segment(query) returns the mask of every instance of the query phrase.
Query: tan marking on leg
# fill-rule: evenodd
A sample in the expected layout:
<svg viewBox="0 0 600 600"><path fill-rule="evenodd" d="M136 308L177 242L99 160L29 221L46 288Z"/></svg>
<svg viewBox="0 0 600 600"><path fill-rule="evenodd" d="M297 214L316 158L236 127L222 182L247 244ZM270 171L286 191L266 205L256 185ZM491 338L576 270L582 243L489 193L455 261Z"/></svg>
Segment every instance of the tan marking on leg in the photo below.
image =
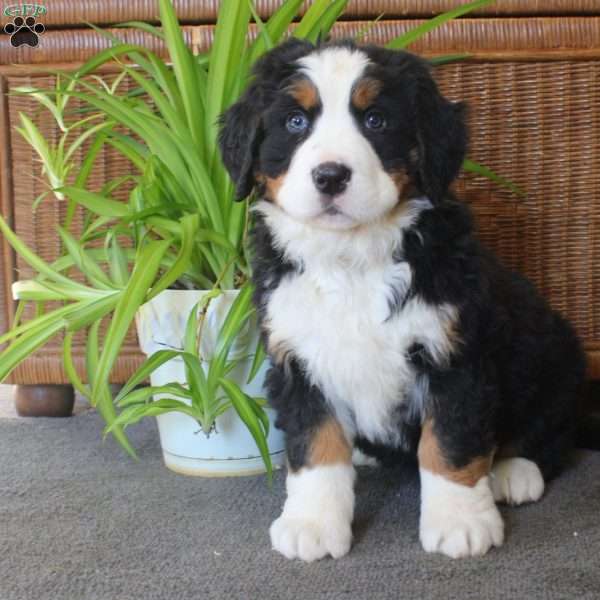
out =
<svg viewBox="0 0 600 600"><path fill-rule="evenodd" d="M304 78L298 80L290 85L286 90L298 103L304 110L310 110L318 105L319 101L319 97L318 92L314 84L308 78Z"/></svg>
<svg viewBox="0 0 600 600"><path fill-rule="evenodd" d="M341 463L351 464L352 449L341 426L334 418L329 418L319 427L314 436L311 443L308 462L310 466Z"/></svg>
<svg viewBox="0 0 600 600"><path fill-rule="evenodd" d="M352 92L352 102L355 107L360 110L365 110L371 106L383 87L383 83L379 80L371 77L365 77L356 83Z"/></svg>
<svg viewBox="0 0 600 600"><path fill-rule="evenodd" d="M492 455L478 457L464 467L460 468L455 468L448 464L443 454L433 429L433 424L432 420L427 420L423 426L418 451L419 466L435 474L440 475L453 482L471 487L474 487L481 478L489 473L492 462Z"/></svg>

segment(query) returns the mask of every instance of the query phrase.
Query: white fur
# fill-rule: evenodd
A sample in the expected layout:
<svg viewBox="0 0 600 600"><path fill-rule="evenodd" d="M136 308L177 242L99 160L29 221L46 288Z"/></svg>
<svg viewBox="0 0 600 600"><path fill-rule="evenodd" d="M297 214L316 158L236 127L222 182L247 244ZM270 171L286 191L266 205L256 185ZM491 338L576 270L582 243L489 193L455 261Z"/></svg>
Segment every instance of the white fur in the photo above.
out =
<svg viewBox="0 0 600 600"><path fill-rule="evenodd" d="M491 474L491 488L496 501L515 505L539 500L544 493L544 479L537 465L532 461L522 458L501 459L494 463Z"/></svg>
<svg viewBox="0 0 600 600"><path fill-rule="evenodd" d="M318 91L322 108L309 136L296 150L282 185L277 194L277 203L295 219L328 228L348 228L380 218L398 202L398 190L389 174L385 171L378 156L369 142L361 133L350 111L351 88L370 61L362 51L345 48L328 48L300 59L301 71L312 80ZM337 215L325 214L320 195L313 182L311 174L314 168L324 162L335 162L344 164L352 170L351 179L345 192L336 198L334 206L340 211Z"/></svg>
<svg viewBox="0 0 600 600"><path fill-rule="evenodd" d="M415 373L405 354L413 343L420 342L436 361L444 361L452 347L447 335L448 324L456 317L451 306L431 306L418 299L410 299L398 314L389 315L390 282L406 290L411 286L411 271L406 263L393 261L392 252L401 245L403 228L409 226L421 211L431 207L426 198L410 201L403 214L380 224L352 230L319 230L296 221L276 206L266 203L259 204L275 237L275 244L283 250L287 258L302 265L303 273L283 281L267 300L266 312L270 346L287 348L304 361L311 381L323 390L350 439L357 431L371 440L398 445L402 444L401 434L390 418L391 413L415 388ZM412 408L418 413L422 410L422 399Z"/></svg>
<svg viewBox="0 0 600 600"><path fill-rule="evenodd" d="M421 483L421 501L420 538L424 549L428 552L439 552L454 558L483 555L493 546L501 546L504 535L504 526L492 494L487 476L481 478L474 487L459 484L446 479L425 469L420 469Z"/></svg>
<svg viewBox="0 0 600 600"><path fill-rule="evenodd" d="M340 464L301 469L298 473L289 472L287 478L287 498L281 516L273 522L270 531L272 547L290 559L297 558L309 562L320 559L328 555L338 558L348 553L350 549L352 538L351 526L354 512L354 487L355 474L352 466Z"/></svg>

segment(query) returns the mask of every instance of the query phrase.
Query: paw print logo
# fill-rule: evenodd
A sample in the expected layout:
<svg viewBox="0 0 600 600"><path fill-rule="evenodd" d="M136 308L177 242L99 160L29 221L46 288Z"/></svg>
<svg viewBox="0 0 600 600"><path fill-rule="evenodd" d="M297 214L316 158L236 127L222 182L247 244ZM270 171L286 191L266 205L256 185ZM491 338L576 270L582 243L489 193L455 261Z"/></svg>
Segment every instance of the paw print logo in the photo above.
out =
<svg viewBox="0 0 600 600"><path fill-rule="evenodd" d="M44 24L36 23L35 17L30 16L25 19L20 16L16 16L11 23L6 24L3 31L11 36L11 45L16 48L23 45L28 45L35 48L39 42L39 37L45 30Z"/></svg>

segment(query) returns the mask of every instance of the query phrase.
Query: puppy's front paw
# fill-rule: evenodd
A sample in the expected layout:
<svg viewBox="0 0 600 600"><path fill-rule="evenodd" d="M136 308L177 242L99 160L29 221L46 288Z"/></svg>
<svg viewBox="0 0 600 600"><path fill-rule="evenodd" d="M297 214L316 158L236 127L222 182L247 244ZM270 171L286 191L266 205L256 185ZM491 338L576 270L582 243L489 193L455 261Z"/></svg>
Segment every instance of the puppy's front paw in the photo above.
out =
<svg viewBox="0 0 600 600"><path fill-rule="evenodd" d="M499 546L503 543L504 531L503 521L495 504L486 476L473 487L465 486L447 480L438 475L422 471L422 502L420 528L420 538L424 549L428 552L439 552L453 558L484 555L492 546Z"/></svg>
<svg viewBox="0 0 600 600"><path fill-rule="evenodd" d="M494 505L484 511L468 514L457 514L443 513L426 515L421 521L420 538L424 549L428 552L440 552L454 558L483 555L493 546L500 546L503 541L503 522L497 509Z"/></svg>
<svg viewBox="0 0 600 600"><path fill-rule="evenodd" d="M309 562L323 558L329 554L334 558L340 558L349 552L352 538L351 525L342 519L336 518L309 519L294 517L288 517L284 513L271 524L270 533L272 547L289 559L299 558L304 561Z"/></svg>

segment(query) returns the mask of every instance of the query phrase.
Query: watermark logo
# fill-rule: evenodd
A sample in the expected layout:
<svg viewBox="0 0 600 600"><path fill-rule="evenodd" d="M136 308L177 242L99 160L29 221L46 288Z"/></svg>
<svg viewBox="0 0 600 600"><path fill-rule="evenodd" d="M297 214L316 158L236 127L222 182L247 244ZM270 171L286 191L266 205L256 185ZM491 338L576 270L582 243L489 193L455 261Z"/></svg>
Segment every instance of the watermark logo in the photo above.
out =
<svg viewBox="0 0 600 600"><path fill-rule="evenodd" d="M9 17L25 17L32 16L36 18L47 13L47 9L44 5L32 4L14 4L4 8L3 15Z"/></svg>
<svg viewBox="0 0 600 600"><path fill-rule="evenodd" d="M39 36L45 32L45 26L36 19L41 15L46 14L47 10L45 6L34 4L16 4L5 7L3 12L4 16L12 17L13 21L4 26L4 32L10 35L11 45L16 48L26 44L32 47L36 47L39 43Z"/></svg>

